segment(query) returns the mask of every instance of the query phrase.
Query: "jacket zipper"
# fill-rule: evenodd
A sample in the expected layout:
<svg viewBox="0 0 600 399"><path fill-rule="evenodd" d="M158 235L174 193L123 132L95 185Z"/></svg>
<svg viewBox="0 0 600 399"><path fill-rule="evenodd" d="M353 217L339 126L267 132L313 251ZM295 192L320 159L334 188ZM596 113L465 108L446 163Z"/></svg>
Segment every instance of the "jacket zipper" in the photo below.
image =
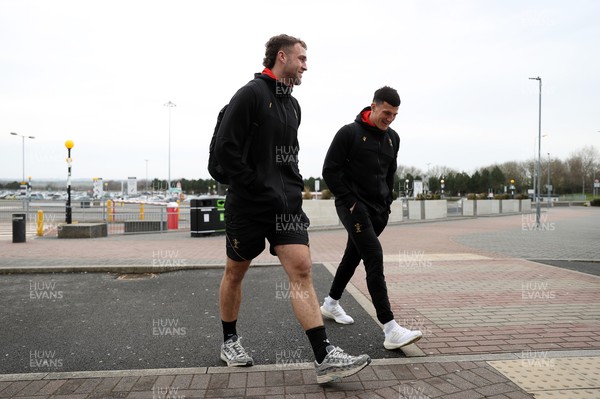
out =
<svg viewBox="0 0 600 399"><path fill-rule="evenodd" d="M282 173L282 168L280 168L279 173L281 183L282 187L282 195L283 195L285 211L288 212L288 203L285 188L285 184ZM284 138L287 134L287 109L285 100L282 100L283 111L284 115Z"/></svg>

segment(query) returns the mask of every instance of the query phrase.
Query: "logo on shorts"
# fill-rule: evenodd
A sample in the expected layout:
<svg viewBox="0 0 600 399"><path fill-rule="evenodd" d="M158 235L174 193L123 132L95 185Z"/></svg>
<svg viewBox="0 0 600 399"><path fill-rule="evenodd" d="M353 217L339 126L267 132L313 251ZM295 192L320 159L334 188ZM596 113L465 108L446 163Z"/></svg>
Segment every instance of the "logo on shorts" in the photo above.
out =
<svg viewBox="0 0 600 399"><path fill-rule="evenodd" d="M367 137L365 136L362 137L363 142L365 142L367 139Z"/></svg>
<svg viewBox="0 0 600 399"><path fill-rule="evenodd" d="M234 239L232 240L233 244L233 248L235 249L239 249L239 245L240 243L237 239Z"/></svg>
<svg viewBox="0 0 600 399"><path fill-rule="evenodd" d="M362 229L362 225L359 223L357 223L353 226L355 227L355 231L356 233L360 233L362 232L361 227Z"/></svg>

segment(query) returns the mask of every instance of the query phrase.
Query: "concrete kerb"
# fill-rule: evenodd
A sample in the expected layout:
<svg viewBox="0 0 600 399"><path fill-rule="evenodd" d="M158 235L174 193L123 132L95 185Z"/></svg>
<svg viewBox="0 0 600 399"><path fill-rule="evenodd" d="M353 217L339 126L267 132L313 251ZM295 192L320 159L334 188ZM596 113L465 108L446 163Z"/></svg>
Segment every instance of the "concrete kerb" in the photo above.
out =
<svg viewBox="0 0 600 399"><path fill-rule="evenodd" d="M31 381L46 380L69 379L103 378L112 377L134 377L168 375L213 374L228 374L258 372L304 370L310 370L314 369L314 364L306 362L283 367L279 365L257 365L250 367L209 367L187 368L145 369L121 370L111 370L68 372L28 373L0 375L0 382ZM508 353L461 355L445 355L411 358L373 359L370 366L383 366L419 364L446 363L509 360L527 359L522 353L516 353ZM600 350L577 350L573 351L546 351L547 359L600 357Z"/></svg>
<svg viewBox="0 0 600 399"><path fill-rule="evenodd" d="M176 266L131 265L90 265L68 266L27 266L5 267L0 268L0 274L26 274L49 273L103 273L126 274L164 273L186 270L213 269L223 269L225 264L214 264L203 264ZM265 262L253 263L252 267L258 267L279 266L281 263Z"/></svg>

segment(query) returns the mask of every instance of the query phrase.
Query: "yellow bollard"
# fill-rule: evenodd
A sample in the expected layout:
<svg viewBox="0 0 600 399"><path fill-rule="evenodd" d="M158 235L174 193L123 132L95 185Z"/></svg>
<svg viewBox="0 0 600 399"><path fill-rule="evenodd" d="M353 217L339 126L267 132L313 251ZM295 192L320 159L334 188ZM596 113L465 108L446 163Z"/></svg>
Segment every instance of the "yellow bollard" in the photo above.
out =
<svg viewBox="0 0 600 399"><path fill-rule="evenodd" d="M144 203L140 204L140 220L143 221L144 219L144 204L142 204Z"/></svg>
<svg viewBox="0 0 600 399"><path fill-rule="evenodd" d="M37 236L43 236L43 232L44 228L43 226L44 222L44 214L42 210L38 210L37 215Z"/></svg>
<svg viewBox="0 0 600 399"><path fill-rule="evenodd" d="M112 201L108 199L106 203L107 209L108 222L112 222L113 221L112 206Z"/></svg>
<svg viewBox="0 0 600 399"><path fill-rule="evenodd" d="M177 209L177 219L179 222L180 210L180 200L177 200L176 203L178 204Z"/></svg>

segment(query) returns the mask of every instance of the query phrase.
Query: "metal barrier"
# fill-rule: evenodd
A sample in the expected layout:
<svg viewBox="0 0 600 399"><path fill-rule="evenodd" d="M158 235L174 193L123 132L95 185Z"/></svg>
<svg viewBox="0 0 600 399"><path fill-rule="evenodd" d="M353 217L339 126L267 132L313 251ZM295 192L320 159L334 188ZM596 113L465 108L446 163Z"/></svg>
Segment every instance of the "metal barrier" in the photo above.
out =
<svg viewBox="0 0 600 399"><path fill-rule="evenodd" d="M88 201L82 208L80 202L72 201L72 217L73 223L82 222L108 222L108 234L127 234L167 232L167 225L168 217L166 205L162 203L156 204L127 203L118 202L109 208L106 201ZM65 223L65 202L45 200L23 202L3 199L0 203L0 234L2 234L2 226L6 226L7 234L12 221L12 213L26 213L27 231L35 233L43 228L43 235L55 235L59 225ZM176 215L176 231L190 231L190 210L188 204L178 207ZM43 225L39 227L38 222L39 217L43 217Z"/></svg>

